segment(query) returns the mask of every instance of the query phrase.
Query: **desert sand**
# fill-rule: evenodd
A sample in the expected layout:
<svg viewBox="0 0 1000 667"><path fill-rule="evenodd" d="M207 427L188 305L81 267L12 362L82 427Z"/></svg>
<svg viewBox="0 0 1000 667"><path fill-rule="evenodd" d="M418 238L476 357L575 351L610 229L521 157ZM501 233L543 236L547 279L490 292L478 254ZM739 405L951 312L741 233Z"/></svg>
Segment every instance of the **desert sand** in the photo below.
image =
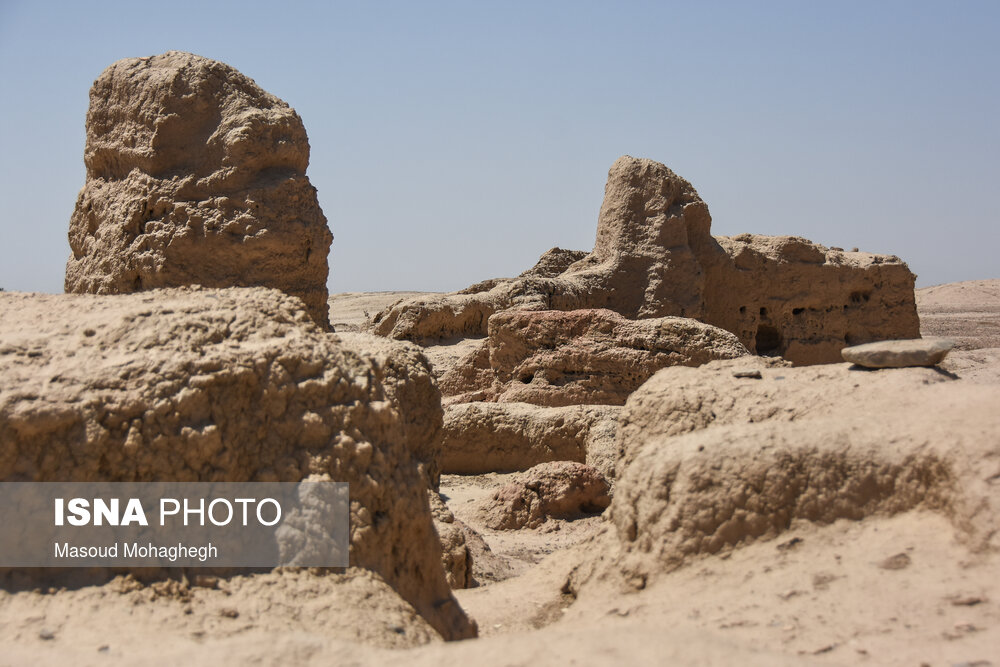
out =
<svg viewBox="0 0 1000 667"><path fill-rule="evenodd" d="M455 591L461 606L478 622L480 639L446 644L390 591L361 585L370 574L356 570L336 579L292 572L217 580L144 585L125 577L101 586L0 593L1 664L319 664L666 664L786 664L991 665L1000 657L1000 559L995 551L973 548L943 513L922 507L892 515L876 513L861 520L839 519L825 526L799 519L775 538L750 541L720 553L699 555L636 592L608 580L585 586L577 596L564 591L572 570L590 558L610 527L606 516L550 521L535 529L496 531L485 527L477 507L511 476L493 473L473 476L443 475L440 490L454 514L482 535L492 552L476 561L477 587ZM997 342L1000 280L930 287L916 292L922 319L935 334L953 336L963 344L943 365L948 385L996 386L999 373ZM383 307L388 294L332 296L331 321L356 324L358 313ZM982 433L996 472L996 430ZM933 424L936 415L910 414L913 422ZM877 434L891 442L892 432Z"/></svg>

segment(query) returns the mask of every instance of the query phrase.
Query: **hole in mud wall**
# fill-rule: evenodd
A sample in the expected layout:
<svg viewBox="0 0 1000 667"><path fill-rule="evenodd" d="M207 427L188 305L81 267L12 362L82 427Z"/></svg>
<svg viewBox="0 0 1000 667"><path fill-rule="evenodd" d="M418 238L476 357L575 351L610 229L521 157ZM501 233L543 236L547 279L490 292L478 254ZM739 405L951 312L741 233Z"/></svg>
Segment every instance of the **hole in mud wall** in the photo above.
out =
<svg viewBox="0 0 1000 667"><path fill-rule="evenodd" d="M871 293L869 292L856 291L851 293L849 299L851 304L860 304L866 302L870 300Z"/></svg>
<svg viewBox="0 0 1000 667"><path fill-rule="evenodd" d="M778 356L782 351L782 338L780 332L773 326L766 324L762 324L758 326L755 340L756 354L763 356Z"/></svg>

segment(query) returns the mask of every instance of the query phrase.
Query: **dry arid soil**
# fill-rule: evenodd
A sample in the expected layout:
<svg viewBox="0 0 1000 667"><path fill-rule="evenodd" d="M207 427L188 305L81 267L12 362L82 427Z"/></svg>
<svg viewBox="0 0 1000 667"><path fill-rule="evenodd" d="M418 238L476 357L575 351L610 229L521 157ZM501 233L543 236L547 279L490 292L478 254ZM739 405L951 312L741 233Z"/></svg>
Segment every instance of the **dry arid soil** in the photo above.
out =
<svg viewBox="0 0 1000 667"><path fill-rule="evenodd" d="M720 512L729 491L710 492L750 468L760 452L784 452L793 467L802 441L817 451L845 437L855 438L841 450L832 447L828 467L876 484L883 470L903 470L890 489L838 488L861 499L843 511L810 510L803 500L813 488L822 500L824 467L812 468L786 520L755 529L751 516L730 540L720 528L709 538L675 539L710 528L681 521L656 543L677 545L643 550L642 534L660 535L665 511L652 515L650 495L635 492L639 473L620 468L616 488L621 504L602 514L573 520L551 519L532 529L490 530L482 506L516 474L443 475L439 492L456 518L480 534L488 547L472 546L474 587L454 591L459 603L478 623L480 638L447 643L379 578L360 568L333 577L293 571L222 579L180 579L145 585L127 576L99 586L0 591L0 665L46 664L525 665L545 664L854 665L1000 665L1000 560L996 542L1000 465L1000 393L1000 279L936 286L916 292L923 334L953 337L959 344L938 370L856 371L844 364L794 369L761 364L763 376L747 396L705 395L717 423L693 432L663 435L671 425L644 426L641 406L629 402L631 437L678 450L671 469L676 503L703 501ZM733 381L727 365L713 369L667 368L640 391L650 400ZM339 332L365 328L369 316L410 292L331 296L331 321ZM447 367L460 355L445 344L427 350L432 363ZM767 481L755 489L761 502L744 501L743 510L767 517ZM634 544L616 537L630 520L640 527ZM730 466L732 478L712 477L713 468ZM685 475L703 480L701 488L677 481ZM656 458L641 475L660 475ZM710 453L719 463L697 468ZM873 470L869 480L856 472L867 465Z"/></svg>

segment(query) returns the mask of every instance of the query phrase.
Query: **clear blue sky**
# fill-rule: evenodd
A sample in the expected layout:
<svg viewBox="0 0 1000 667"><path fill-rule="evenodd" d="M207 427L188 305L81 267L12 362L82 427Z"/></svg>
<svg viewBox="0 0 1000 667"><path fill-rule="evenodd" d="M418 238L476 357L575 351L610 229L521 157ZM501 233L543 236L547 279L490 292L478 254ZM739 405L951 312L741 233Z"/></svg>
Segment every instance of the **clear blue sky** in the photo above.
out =
<svg viewBox="0 0 1000 667"><path fill-rule="evenodd" d="M62 289L68 220L83 180L84 123L90 84L114 60L181 49L227 62L299 110L313 147L309 173L335 237L331 257L330 291L406 289L451 291L488 277L516 275L552 246L590 250L608 166L621 154L655 158L690 180L710 206L715 234L796 234L829 245L897 254L918 274L918 285L1000 276L1000 2L411 2L298 3L126 2L0 2L0 288L59 293Z"/></svg>

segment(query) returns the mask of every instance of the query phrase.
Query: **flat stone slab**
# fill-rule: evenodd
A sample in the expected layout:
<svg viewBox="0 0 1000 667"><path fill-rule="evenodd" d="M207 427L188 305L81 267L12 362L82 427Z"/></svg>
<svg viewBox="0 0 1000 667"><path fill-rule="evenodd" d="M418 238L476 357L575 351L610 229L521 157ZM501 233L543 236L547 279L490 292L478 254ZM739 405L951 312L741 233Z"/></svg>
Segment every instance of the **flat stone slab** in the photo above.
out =
<svg viewBox="0 0 1000 667"><path fill-rule="evenodd" d="M844 348L841 353L844 360L867 368L896 368L918 366L933 366L941 362L955 345L954 341L941 338L925 338L923 339L887 340Z"/></svg>

